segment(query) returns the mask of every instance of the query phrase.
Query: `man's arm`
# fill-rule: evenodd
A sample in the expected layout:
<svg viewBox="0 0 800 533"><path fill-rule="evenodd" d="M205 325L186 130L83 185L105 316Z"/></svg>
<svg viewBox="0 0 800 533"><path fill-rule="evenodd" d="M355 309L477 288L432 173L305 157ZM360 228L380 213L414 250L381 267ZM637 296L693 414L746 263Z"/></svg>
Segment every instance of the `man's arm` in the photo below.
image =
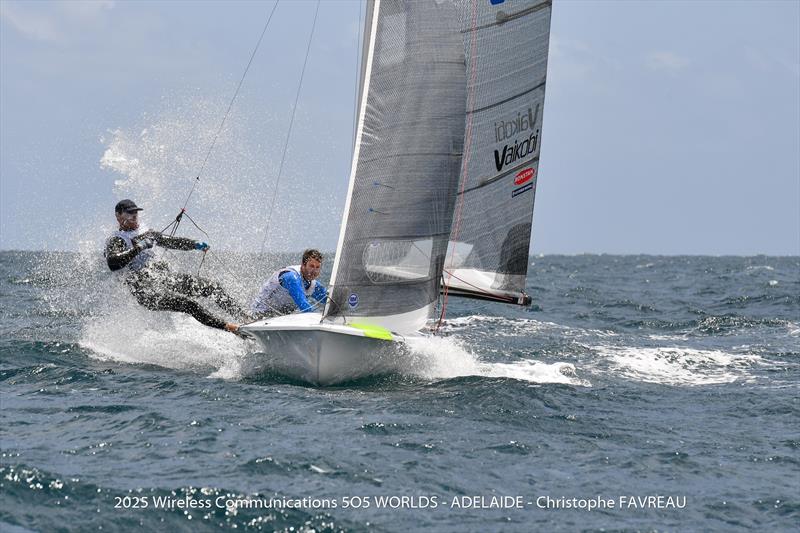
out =
<svg viewBox="0 0 800 533"><path fill-rule="evenodd" d="M112 237L108 242L105 251L105 255L109 269L113 271L119 270L125 267L140 253L141 249L136 245L132 248L126 250L126 242L120 237Z"/></svg>
<svg viewBox="0 0 800 533"><path fill-rule="evenodd" d="M280 284L289 292L298 308L299 308L301 312L308 312L313 311L313 308L306 298L304 293L302 281L298 273L290 271L282 274L279 278Z"/></svg>
<svg viewBox="0 0 800 533"><path fill-rule="evenodd" d="M195 240L187 238L177 237L165 235L159 232L153 231L148 231L140 237L154 239L157 244L162 247L165 248L177 250L194 250L197 243Z"/></svg>
<svg viewBox="0 0 800 533"><path fill-rule="evenodd" d="M169 236L153 230L150 230L133 238L133 243L138 243L144 240L148 240L153 241L161 247L176 250L192 250L196 249L198 241L191 239L179 237Z"/></svg>

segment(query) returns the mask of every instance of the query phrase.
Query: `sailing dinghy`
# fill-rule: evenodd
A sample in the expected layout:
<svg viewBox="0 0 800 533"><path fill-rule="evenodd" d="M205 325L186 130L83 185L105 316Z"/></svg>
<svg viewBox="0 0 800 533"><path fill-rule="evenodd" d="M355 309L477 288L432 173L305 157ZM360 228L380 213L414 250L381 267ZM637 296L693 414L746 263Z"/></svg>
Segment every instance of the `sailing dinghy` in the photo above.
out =
<svg viewBox="0 0 800 533"><path fill-rule="evenodd" d="M277 372L316 385L331 385L365 377L405 370L409 362L406 339L423 334L441 296L462 296L523 305L530 303L525 287L539 156L549 41L551 0L436 0L430 1L368 0L365 22L355 145L346 202L334 264L328 301L322 313L299 313L256 321L240 329L259 340Z"/></svg>

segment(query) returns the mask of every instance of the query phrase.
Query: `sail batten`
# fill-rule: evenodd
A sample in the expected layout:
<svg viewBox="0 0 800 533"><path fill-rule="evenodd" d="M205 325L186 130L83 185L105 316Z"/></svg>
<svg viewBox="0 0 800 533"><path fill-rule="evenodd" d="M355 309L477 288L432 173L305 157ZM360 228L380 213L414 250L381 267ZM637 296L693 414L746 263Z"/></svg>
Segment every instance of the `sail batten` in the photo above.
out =
<svg viewBox="0 0 800 533"><path fill-rule="evenodd" d="M492 104L487 106L476 109L467 111L468 114L477 113L488 110L529 94L530 93L537 90L543 90L547 82L543 81L517 94L510 96L503 100Z"/></svg>

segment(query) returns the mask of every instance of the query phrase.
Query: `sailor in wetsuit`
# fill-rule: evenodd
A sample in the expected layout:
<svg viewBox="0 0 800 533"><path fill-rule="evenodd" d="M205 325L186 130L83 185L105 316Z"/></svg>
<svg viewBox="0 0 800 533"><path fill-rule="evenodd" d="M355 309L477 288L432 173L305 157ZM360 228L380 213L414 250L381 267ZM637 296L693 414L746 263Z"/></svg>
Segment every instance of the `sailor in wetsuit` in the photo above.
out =
<svg viewBox="0 0 800 533"><path fill-rule="evenodd" d="M138 212L142 210L132 200L126 199L116 204L115 211L120 228L107 239L104 256L111 271L124 271L124 281L140 304L149 309L182 312L189 314L204 325L237 333L239 326L214 316L188 296L212 297L223 310L242 318L246 316L243 310L217 283L187 274L172 273L166 263L155 260L154 245L176 250L200 250L204 252L210 248L208 244L190 239L167 236L155 231L139 232Z"/></svg>
<svg viewBox="0 0 800 533"><path fill-rule="evenodd" d="M316 307L309 303L309 297L320 303L325 303L327 296L327 292L324 286L318 282L323 256L318 250L310 249L303 253L301 265L289 266L275 272L262 287L259 294L251 305L251 312L258 318L268 317L291 313L298 309L302 312L311 312Z"/></svg>

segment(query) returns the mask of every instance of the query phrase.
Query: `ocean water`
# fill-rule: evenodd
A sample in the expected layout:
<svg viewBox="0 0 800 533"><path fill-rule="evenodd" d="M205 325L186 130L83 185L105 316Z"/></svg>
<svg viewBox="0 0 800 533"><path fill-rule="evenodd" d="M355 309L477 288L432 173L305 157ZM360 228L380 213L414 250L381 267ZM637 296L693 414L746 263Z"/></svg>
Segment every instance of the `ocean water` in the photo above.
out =
<svg viewBox="0 0 800 533"><path fill-rule="evenodd" d="M208 329L180 314L146 312L118 285L97 254L1 252L0 257L0 441L0 528L4 531L152 530L195 531L223 529L271 531L703 531L796 530L800 517L800 257L547 256L531 258L528 289L536 303L529 309L451 298L443 334L413 347L423 364L406 373L327 388L307 387L265 369L250 371L258 349L232 335ZM203 263L202 274L221 279L242 301L250 298L264 275L293 257L235 257L219 254ZM197 255L179 254L177 268L197 271Z"/></svg>

